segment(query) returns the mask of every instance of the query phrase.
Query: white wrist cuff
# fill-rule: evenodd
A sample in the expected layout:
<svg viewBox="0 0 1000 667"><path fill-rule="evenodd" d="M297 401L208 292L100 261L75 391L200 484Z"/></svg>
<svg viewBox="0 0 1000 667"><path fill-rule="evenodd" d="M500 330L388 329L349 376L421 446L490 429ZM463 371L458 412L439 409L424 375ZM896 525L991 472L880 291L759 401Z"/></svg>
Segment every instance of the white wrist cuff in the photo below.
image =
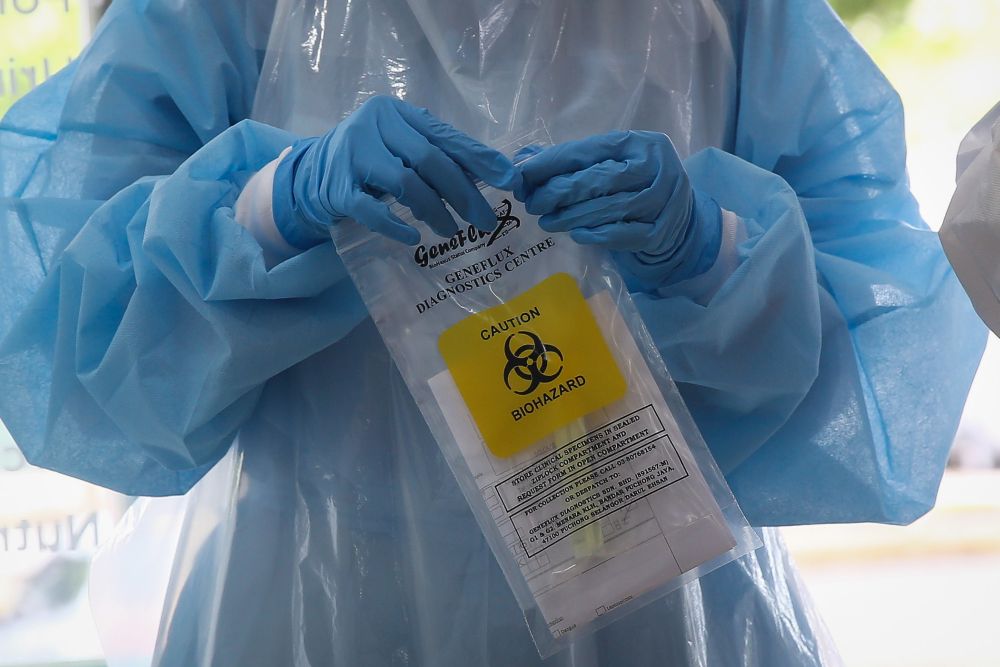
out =
<svg viewBox="0 0 1000 667"><path fill-rule="evenodd" d="M740 244L747 240L748 236L745 224L739 216L728 210L722 209L721 214L722 219L721 240L717 259L709 270L684 282L684 290L696 303L705 304L710 300L737 268L740 262L737 250Z"/></svg>
<svg viewBox="0 0 1000 667"><path fill-rule="evenodd" d="M235 221L250 232L263 250L266 265L270 268L302 252L303 251L287 243L276 226L273 214L272 201L274 176L278 165L292 148L288 147L276 159L266 165L251 178L239 196L235 205Z"/></svg>

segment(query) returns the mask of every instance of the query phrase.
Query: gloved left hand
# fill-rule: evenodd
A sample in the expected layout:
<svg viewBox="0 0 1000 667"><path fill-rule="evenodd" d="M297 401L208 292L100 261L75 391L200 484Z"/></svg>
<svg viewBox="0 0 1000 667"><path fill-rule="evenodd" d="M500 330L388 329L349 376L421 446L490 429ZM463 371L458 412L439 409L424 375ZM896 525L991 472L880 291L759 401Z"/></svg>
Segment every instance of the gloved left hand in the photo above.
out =
<svg viewBox="0 0 1000 667"><path fill-rule="evenodd" d="M514 193L529 213L541 216L539 225L548 232L568 232L577 243L601 245L613 250L618 263L647 287L663 286L701 274L715 263L721 240L721 210L714 200L692 188L680 158L666 134L645 131L626 131L600 135L547 148L537 152L529 149L519 155L535 154L519 165L524 182Z"/></svg>

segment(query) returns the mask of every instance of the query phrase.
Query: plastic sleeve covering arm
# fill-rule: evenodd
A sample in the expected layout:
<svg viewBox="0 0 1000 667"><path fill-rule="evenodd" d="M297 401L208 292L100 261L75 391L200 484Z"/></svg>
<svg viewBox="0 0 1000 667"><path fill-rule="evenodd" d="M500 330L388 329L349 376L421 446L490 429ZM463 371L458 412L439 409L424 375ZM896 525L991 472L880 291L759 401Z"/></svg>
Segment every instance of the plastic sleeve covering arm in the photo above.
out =
<svg viewBox="0 0 1000 667"><path fill-rule="evenodd" d="M289 134L249 122L230 125L249 114L262 56L246 42L255 25L265 34L272 21L266 9L248 9L244 3L115 2L85 54L68 69L12 109L0 127L2 203L0 223L0 262L7 276L0 288L0 395L0 415L30 462L132 494L155 495L184 492L221 456L255 406L264 381L337 340L365 315L330 244L318 246L267 272L259 244L233 220L233 207L244 181L295 140Z"/></svg>
<svg viewBox="0 0 1000 667"><path fill-rule="evenodd" d="M684 282L636 300L688 405L749 519L757 525L855 521L910 522L931 508L969 386L984 347L984 333L946 261L936 236L922 222L906 176L902 109L897 94L833 15L816 3L752 3L745 9L740 76L741 97L734 156L711 148L685 161L693 186L742 218L750 237L740 247L741 263L705 307L683 297ZM773 44L783 44L781 58L773 58Z"/></svg>

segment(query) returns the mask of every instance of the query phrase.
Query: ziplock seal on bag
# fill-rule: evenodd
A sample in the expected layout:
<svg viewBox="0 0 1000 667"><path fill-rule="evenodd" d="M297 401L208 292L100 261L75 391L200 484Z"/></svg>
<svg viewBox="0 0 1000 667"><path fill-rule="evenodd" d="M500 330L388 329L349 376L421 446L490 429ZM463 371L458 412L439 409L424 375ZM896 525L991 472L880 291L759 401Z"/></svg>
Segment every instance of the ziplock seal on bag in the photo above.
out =
<svg viewBox="0 0 1000 667"><path fill-rule="evenodd" d="M439 237L397 202L392 212L421 232L421 243L414 248L370 232L352 220L333 226L334 243L471 508L522 609L540 654L544 656L760 546L686 409L608 253L576 244L565 234L547 234L510 194L481 184L480 190L496 211L497 227L490 233L465 224L450 238ZM546 137L537 132L502 148L508 153Z"/></svg>

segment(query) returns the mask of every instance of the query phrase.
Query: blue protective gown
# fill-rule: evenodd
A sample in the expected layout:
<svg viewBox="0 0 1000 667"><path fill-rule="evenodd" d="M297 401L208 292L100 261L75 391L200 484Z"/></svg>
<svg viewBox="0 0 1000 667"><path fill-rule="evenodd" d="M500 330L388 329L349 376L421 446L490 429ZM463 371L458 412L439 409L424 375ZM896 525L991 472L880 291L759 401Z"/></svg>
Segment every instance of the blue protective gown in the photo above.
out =
<svg viewBox="0 0 1000 667"><path fill-rule="evenodd" d="M280 68L264 68L267 41L283 24L270 1L119 0L112 7L83 56L12 109L0 126L0 379L0 415L29 461L134 495L184 493L222 456L237 436L245 459L238 518L214 570L195 568L168 625L186 638L215 627L211 638L185 643L186 650L211 644L213 664L239 663L237 646L256 647L267 624L275 626L273 664L531 664L536 658L510 592L331 244L318 246L269 269L253 236L234 221L233 206L248 178L295 140L294 133L249 120L256 95ZM750 521L758 525L848 521L909 522L930 508L986 335L908 190L900 99L823 2L707 2L722 18L733 62L718 86L675 119L692 184L739 217L746 231L735 270L709 299L694 298L685 283L633 295L668 367ZM673 657L729 664L815 664L814 639L798 625L777 546L773 555L711 575L692 594L706 617L737 613L737 628L692 626L690 610L671 616L671 598L646 608L557 659L572 664L648 665ZM263 102L294 116L296 99L278 95ZM700 132L703 106L720 119L715 133ZM167 660L182 644L163 651L164 664L191 664L209 653ZM246 581L263 580L251 613ZM284 126L301 133L320 121L300 118ZM226 581L225 591L196 584Z"/></svg>

